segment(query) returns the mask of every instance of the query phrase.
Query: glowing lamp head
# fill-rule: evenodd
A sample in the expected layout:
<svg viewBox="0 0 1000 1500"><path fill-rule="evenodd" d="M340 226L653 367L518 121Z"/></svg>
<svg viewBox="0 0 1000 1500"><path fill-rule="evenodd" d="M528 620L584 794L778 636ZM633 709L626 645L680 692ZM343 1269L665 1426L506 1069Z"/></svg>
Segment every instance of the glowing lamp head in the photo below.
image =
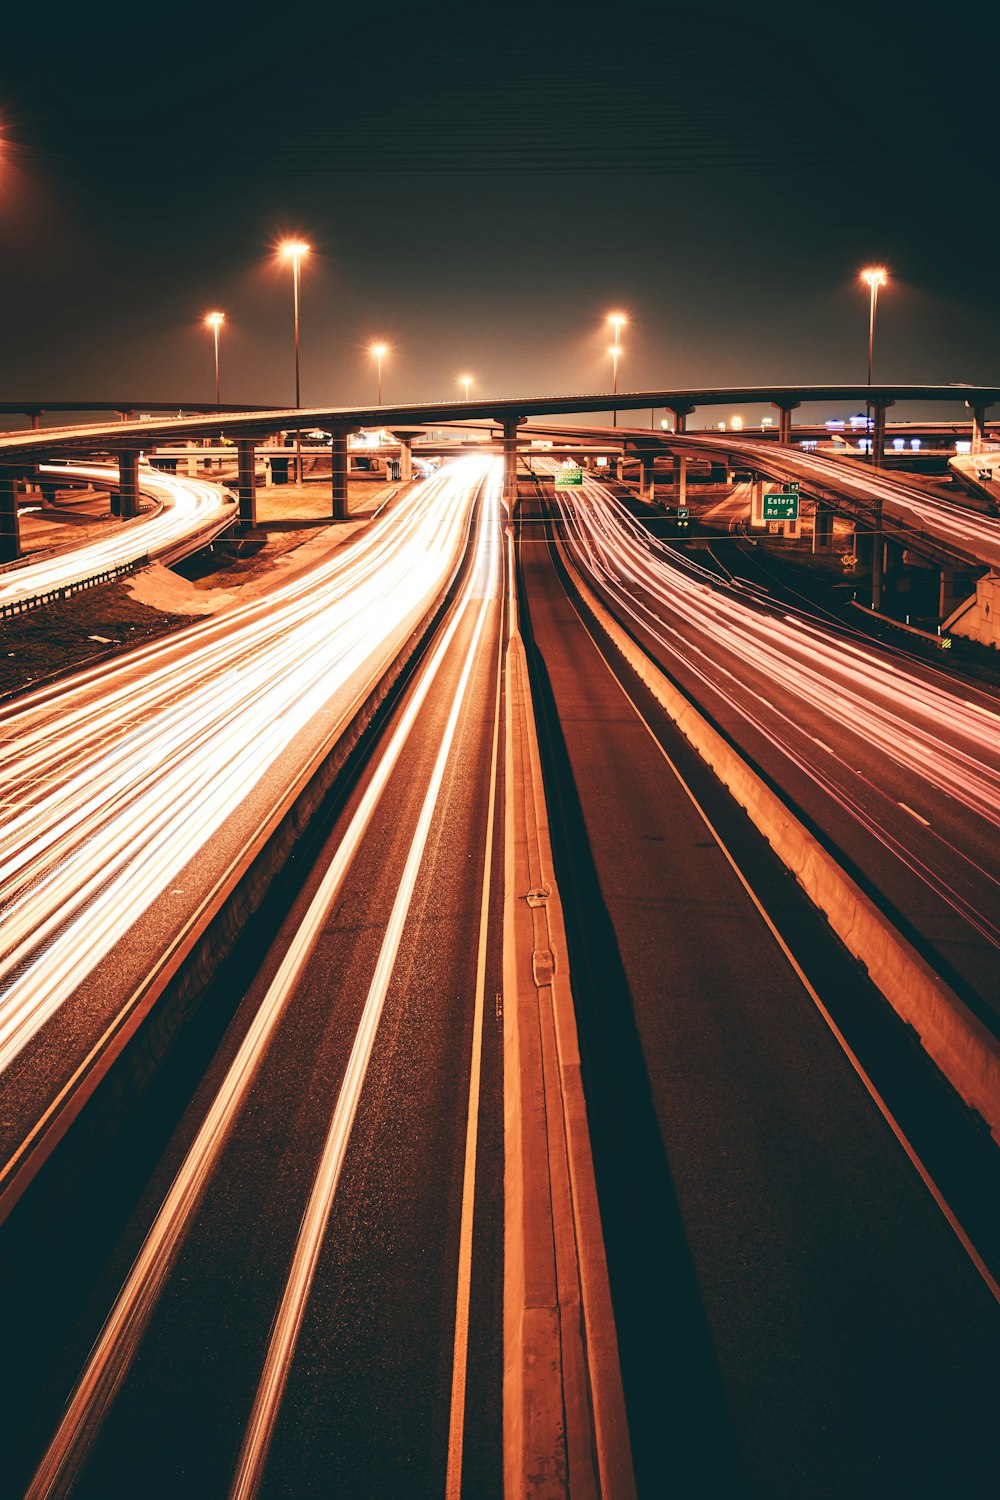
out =
<svg viewBox="0 0 1000 1500"><path fill-rule="evenodd" d="M888 271L883 267L871 267L863 270L860 274L863 281L871 288L884 286L888 280Z"/></svg>
<svg viewBox="0 0 1000 1500"><path fill-rule="evenodd" d="M372 345L370 350L371 354L377 358L380 358L388 352L388 346L383 343L377 343Z"/></svg>
<svg viewBox="0 0 1000 1500"><path fill-rule="evenodd" d="M286 240L279 245L278 250L283 259L289 259L296 261L310 252L310 247L308 243L294 240Z"/></svg>
<svg viewBox="0 0 1000 1500"><path fill-rule="evenodd" d="M469 387L472 385L472 377L468 375L459 376L459 383L462 384L465 389L466 396L468 396Z"/></svg>
<svg viewBox="0 0 1000 1500"><path fill-rule="evenodd" d="M212 312L206 315L205 320L206 325L217 329L225 320L225 314L221 312Z"/></svg>
<svg viewBox="0 0 1000 1500"><path fill-rule="evenodd" d="M620 345L618 343L608 347L608 353L616 358L621 354L622 350Z"/></svg>
<svg viewBox="0 0 1000 1500"><path fill-rule="evenodd" d="M619 313L608 314L607 321L613 325L615 329L616 339L620 331L621 327L627 324L627 317Z"/></svg>

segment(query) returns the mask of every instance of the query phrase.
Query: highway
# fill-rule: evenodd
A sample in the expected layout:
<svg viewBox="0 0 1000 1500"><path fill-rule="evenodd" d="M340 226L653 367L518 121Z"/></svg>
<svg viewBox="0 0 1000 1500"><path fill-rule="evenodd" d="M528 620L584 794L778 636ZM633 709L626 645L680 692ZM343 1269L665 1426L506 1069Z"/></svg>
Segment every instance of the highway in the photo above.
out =
<svg viewBox="0 0 1000 1500"><path fill-rule="evenodd" d="M580 502L559 498L567 534L603 594L641 642L851 867L858 871L944 975L1000 1026L1000 840L1000 703L996 696L894 652L824 618L769 601L764 589L731 582L655 539L594 481L587 481Z"/></svg>
<svg viewBox="0 0 1000 1500"><path fill-rule="evenodd" d="M160 558L170 561L207 542L235 518L235 502L231 494L216 483L174 477L143 465L139 471L140 489L157 503L154 513L125 522L109 523L105 535L80 545L26 558L0 571L0 609L141 560ZM117 465L41 465L43 475L63 475L99 483L117 483Z"/></svg>
<svg viewBox="0 0 1000 1500"><path fill-rule="evenodd" d="M3 921L0 945L0 1071L8 1100L0 1133L0 1186L5 1191L36 1143L40 1122L62 1107L141 1007L153 981L161 984L231 890L248 856L272 835L296 788L321 764L441 591L463 552L472 500L485 472L483 459L462 461L402 500L321 566L294 574L265 598L231 608L171 638L22 697L0 710L0 762L3 766L5 815L0 844Z"/></svg>
<svg viewBox="0 0 1000 1500"><path fill-rule="evenodd" d="M1000 1388L995 1358L1000 1319L995 1283L984 1277L926 1182L925 1150L995 1272L1000 1256L996 1149L935 1080L880 999L677 728L574 606L537 502L523 502L518 548L523 607L531 631L558 877L570 928L570 961L639 1493L835 1497L884 1494L984 1496L995 1492L994 1415ZM783 780L839 809L841 822L865 812L864 838L879 848L882 815L905 849L924 824L898 806L894 791L941 806L955 793L955 841L984 815L987 826L962 857L994 867L996 705L977 693L963 706L953 686L929 673L918 706L901 707L904 666L845 637L834 645L814 621L786 619L695 570L648 538L598 485L556 494L561 532L571 553L632 630L759 759L781 757Z"/></svg>
<svg viewBox="0 0 1000 1500"><path fill-rule="evenodd" d="M678 449L723 452L765 473L799 481L805 487L842 496L863 513L876 495L882 498L886 537L900 541L904 546L926 537L956 560L1000 568L1000 518L980 513L963 504L940 499L867 467L859 460L834 457L770 443L734 438L727 434L718 439L688 435L677 441Z"/></svg>

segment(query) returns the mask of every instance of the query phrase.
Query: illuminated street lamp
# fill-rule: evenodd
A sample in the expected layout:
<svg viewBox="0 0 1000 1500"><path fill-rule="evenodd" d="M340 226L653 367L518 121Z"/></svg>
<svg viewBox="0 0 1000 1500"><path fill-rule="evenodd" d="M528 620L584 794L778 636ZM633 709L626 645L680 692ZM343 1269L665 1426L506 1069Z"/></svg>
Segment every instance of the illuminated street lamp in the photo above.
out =
<svg viewBox="0 0 1000 1500"><path fill-rule="evenodd" d="M310 246L302 241L289 240L281 243L278 248L282 259L291 260L293 269L294 348L295 356L295 407L297 411L300 407L300 363L299 340L299 283L301 259L310 252ZM301 434L297 429L296 438L296 483L302 483L301 442Z"/></svg>
<svg viewBox="0 0 1000 1500"><path fill-rule="evenodd" d="M388 346L383 343L376 343L371 346L370 352L376 358L377 364L377 403L380 407L382 403L382 361L383 357L388 351Z"/></svg>
<svg viewBox="0 0 1000 1500"><path fill-rule="evenodd" d="M618 360L621 352L620 343L620 335L621 327L628 323L625 315L618 313L608 315L607 321L614 327L614 344L609 351L612 355L613 369L613 394L617 394L617 382ZM613 425L617 425L617 412L616 409L613 413Z"/></svg>
<svg viewBox="0 0 1000 1500"><path fill-rule="evenodd" d="M888 273L884 267L868 267L860 273L862 281L868 284L870 295L870 305L868 351L868 375L869 399L866 406L869 458L873 466L877 463L871 415L872 405L870 397L873 369L873 348L878 289L887 283ZM883 524L881 491L872 496L872 610L877 611L881 609L883 576Z"/></svg>
<svg viewBox="0 0 1000 1500"><path fill-rule="evenodd" d="M225 313L214 311L205 316L205 324L212 328L214 339L215 398L216 405L220 405L220 374L219 351L220 329L222 324L225 320Z"/></svg>
<svg viewBox="0 0 1000 1500"><path fill-rule="evenodd" d="M870 292L870 306L868 352L868 370L867 383L870 387L872 383L873 361L873 343L878 291L878 287L886 285L889 275L884 267L871 267L863 270L860 274L862 280L868 285Z"/></svg>
<svg viewBox="0 0 1000 1500"><path fill-rule="evenodd" d="M467 402L469 399L469 393L470 387L473 382L473 377L469 375L463 375L457 378L464 389L464 397Z"/></svg>

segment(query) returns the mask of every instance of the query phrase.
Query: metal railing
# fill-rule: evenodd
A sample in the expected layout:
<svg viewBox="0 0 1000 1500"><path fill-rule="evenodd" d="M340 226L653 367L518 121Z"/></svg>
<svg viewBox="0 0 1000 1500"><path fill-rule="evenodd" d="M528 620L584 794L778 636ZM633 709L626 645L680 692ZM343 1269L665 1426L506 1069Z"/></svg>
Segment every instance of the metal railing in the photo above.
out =
<svg viewBox="0 0 1000 1500"><path fill-rule="evenodd" d="M48 604L69 598L75 593L95 588L107 583L116 581L148 565L149 555L143 555L106 569L82 579L78 579L34 595L22 597L0 605L0 619L7 619L21 615Z"/></svg>

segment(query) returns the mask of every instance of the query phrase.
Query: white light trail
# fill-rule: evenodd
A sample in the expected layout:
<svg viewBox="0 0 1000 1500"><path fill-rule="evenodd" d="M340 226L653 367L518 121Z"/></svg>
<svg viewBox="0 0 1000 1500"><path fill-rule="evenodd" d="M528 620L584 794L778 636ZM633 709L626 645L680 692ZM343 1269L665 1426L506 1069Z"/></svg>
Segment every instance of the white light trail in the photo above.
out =
<svg viewBox="0 0 1000 1500"><path fill-rule="evenodd" d="M276 589L266 598L231 609L174 637L40 691L0 711L0 771L6 790L7 813L0 842L0 1073L10 1064L160 894L175 885L186 864L209 844L310 721L333 708L348 681L377 679L446 579L466 532L473 494L487 466L482 459L469 457L444 471L323 565Z"/></svg>
<svg viewBox="0 0 1000 1500"><path fill-rule="evenodd" d="M587 480L582 504L555 492L578 557L615 600L617 612L682 660L684 670L749 725L898 857L993 944L1000 947L1000 872L949 840L927 804L921 812L919 799L928 790L944 795L984 843L987 830L1000 829L1000 756L995 713L950 691L942 678L934 680L813 620L765 608L684 558L682 567L670 562L670 549L656 541L599 485ZM879 803L882 794L896 807L900 799L887 789L895 779L908 790L907 812L931 830L935 848L918 850L911 835L902 840ZM857 758L851 766L839 753L830 767L820 766L810 747L846 734L858 742ZM870 763L873 749L886 770L877 787L855 768ZM947 851L953 878L945 879L935 855ZM962 891L957 888L954 871L962 871Z"/></svg>
<svg viewBox="0 0 1000 1500"><path fill-rule="evenodd" d="M199 534L216 521L233 519L235 503L232 496L217 483L179 478L142 465L139 471L140 489L161 503L158 513L126 522L109 523L103 536L77 547L61 549L33 559L30 554L18 565L0 572L0 606L17 602L130 563L138 559L170 551L191 536ZM105 465L41 466L39 471L49 475L117 482L118 467Z"/></svg>

